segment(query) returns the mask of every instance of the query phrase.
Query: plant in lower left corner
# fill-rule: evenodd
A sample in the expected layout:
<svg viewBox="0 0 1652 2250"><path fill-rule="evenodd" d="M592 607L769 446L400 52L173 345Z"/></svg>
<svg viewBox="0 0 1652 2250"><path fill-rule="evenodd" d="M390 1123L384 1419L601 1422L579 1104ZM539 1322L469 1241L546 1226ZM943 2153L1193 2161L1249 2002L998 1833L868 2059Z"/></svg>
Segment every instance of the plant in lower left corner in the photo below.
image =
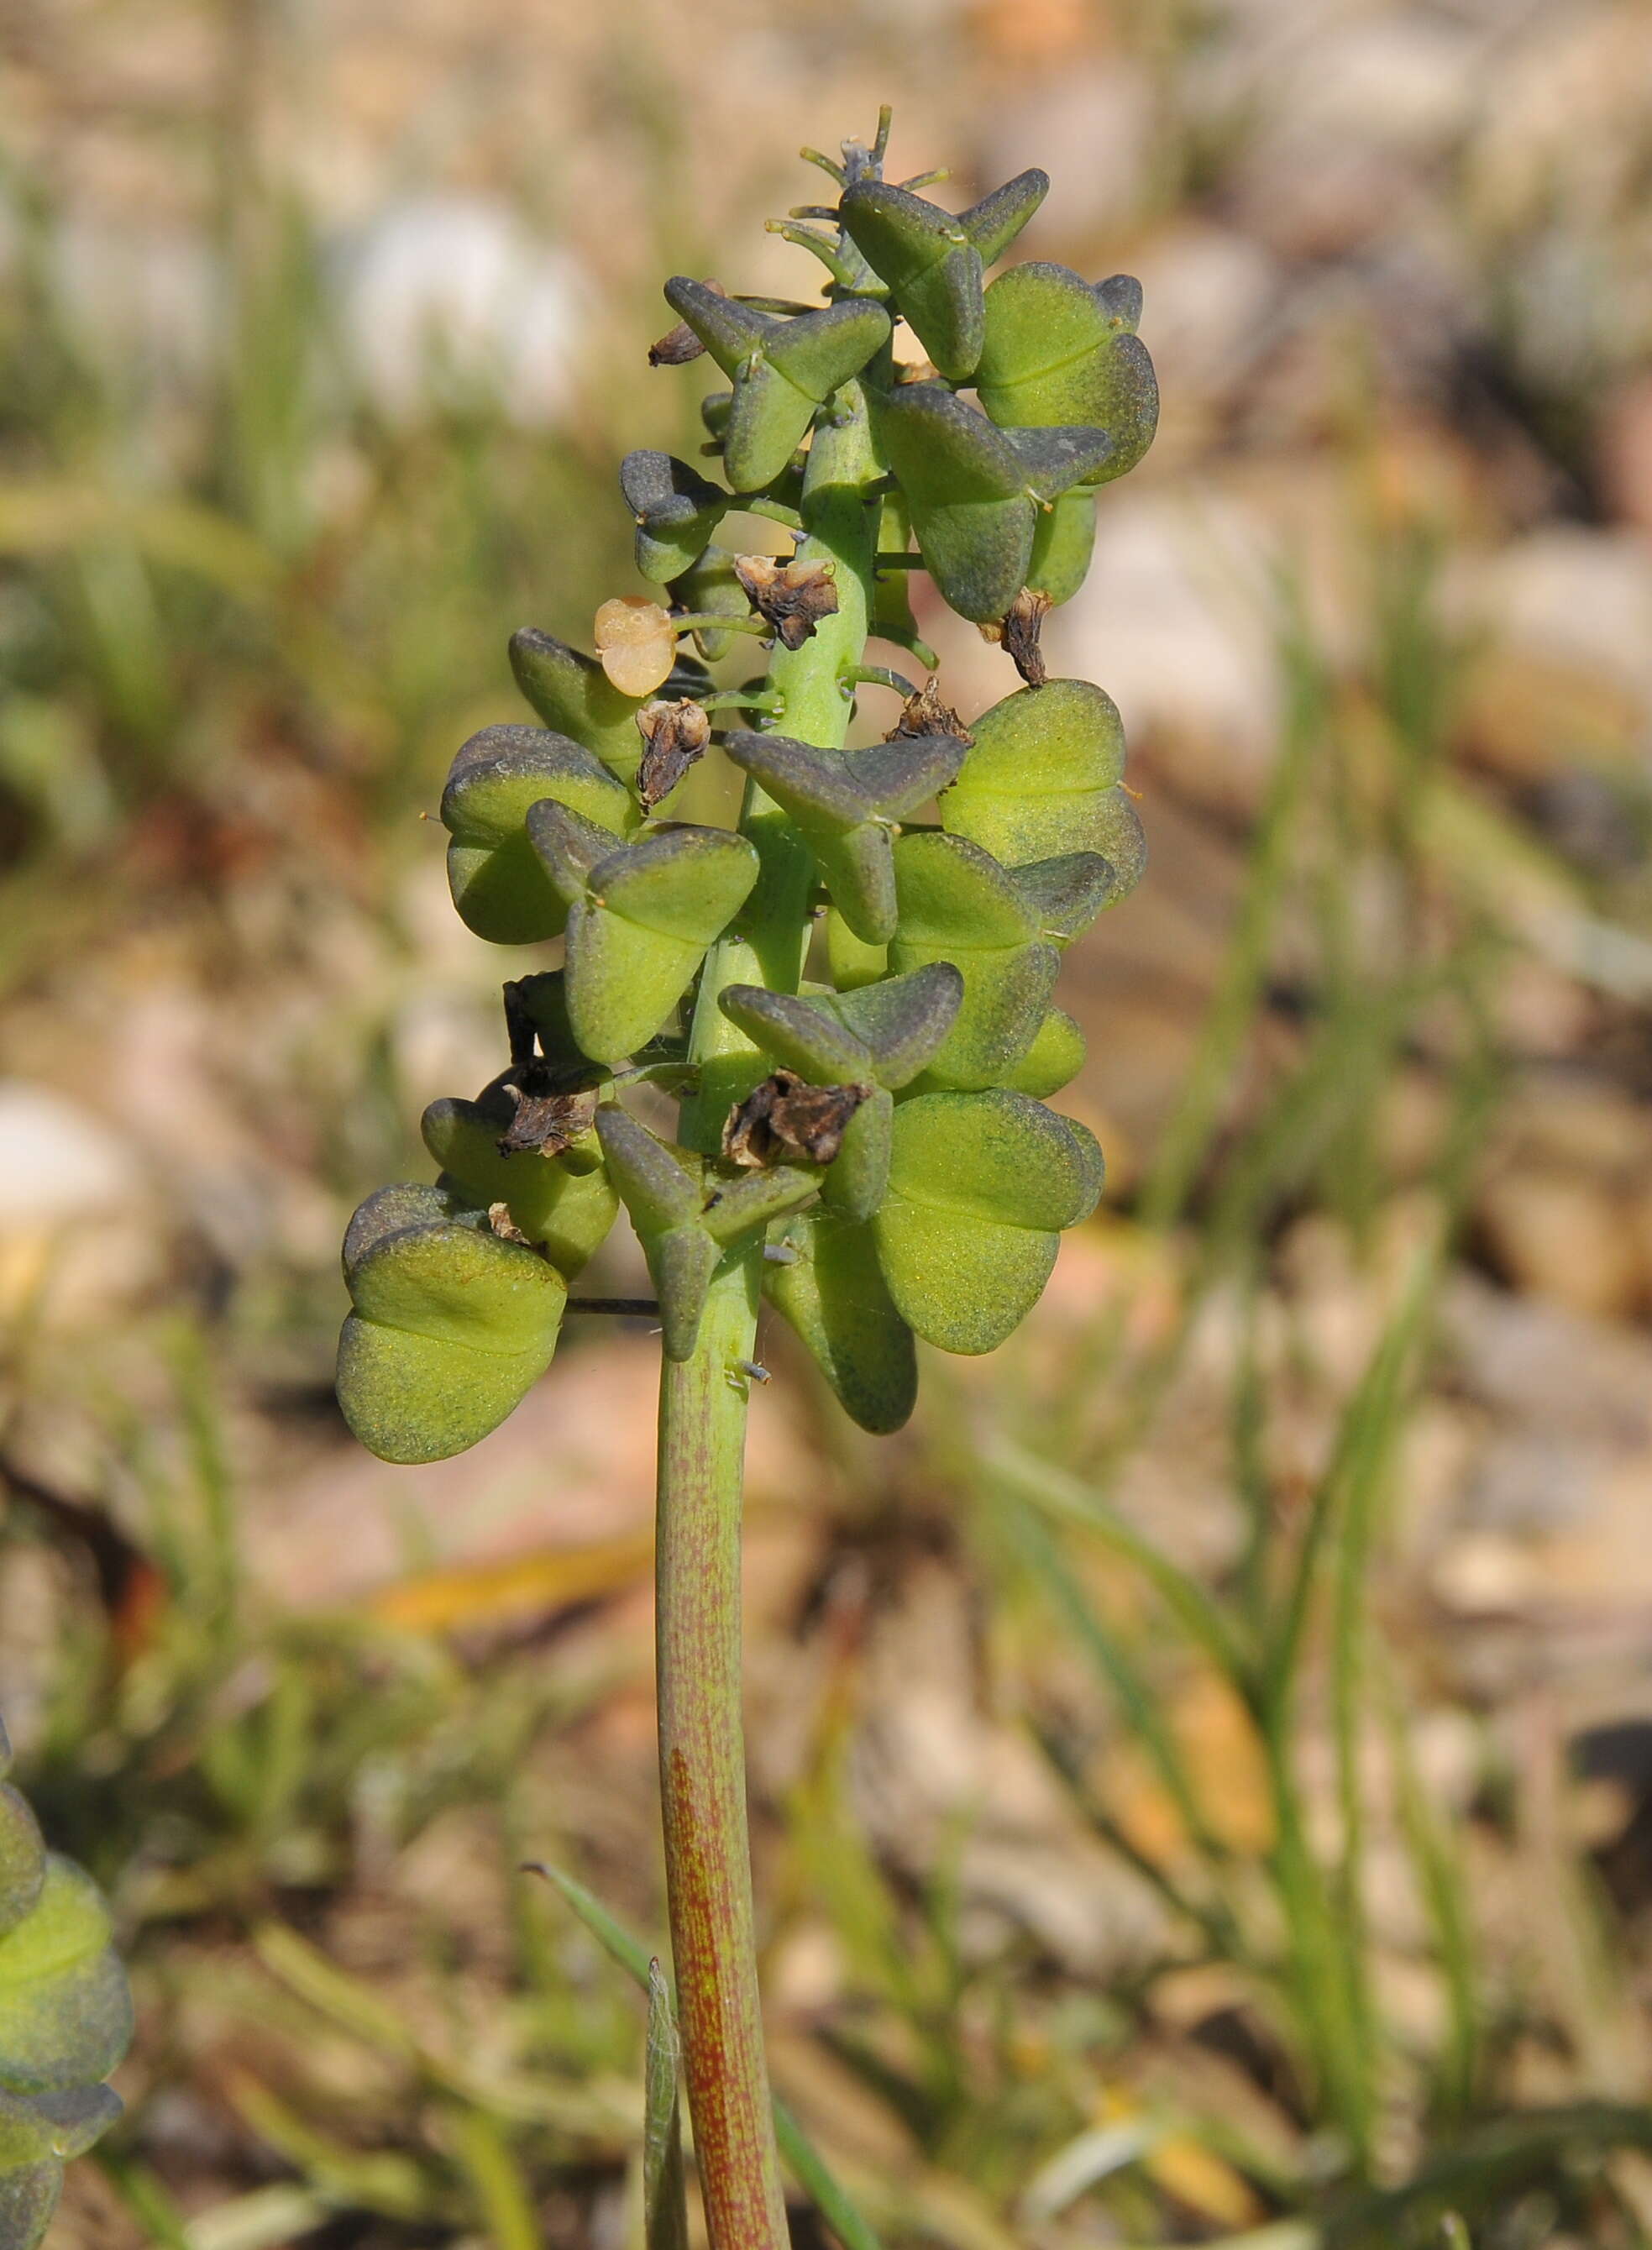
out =
<svg viewBox="0 0 1652 2250"><path fill-rule="evenodd" d="M59 2200L66 2162L87 2150L121 2113L121 2101L104 2081L123 2058L132 2033L132 2005L125 1973L112 1944L109 1912L95 1885L77 1864L47 1850L33 1813L18 1790L0 1778L0 2250L31 2250L44 2239ZM10 1768L10 1745L0 1723L0 1777Z"/></svg>

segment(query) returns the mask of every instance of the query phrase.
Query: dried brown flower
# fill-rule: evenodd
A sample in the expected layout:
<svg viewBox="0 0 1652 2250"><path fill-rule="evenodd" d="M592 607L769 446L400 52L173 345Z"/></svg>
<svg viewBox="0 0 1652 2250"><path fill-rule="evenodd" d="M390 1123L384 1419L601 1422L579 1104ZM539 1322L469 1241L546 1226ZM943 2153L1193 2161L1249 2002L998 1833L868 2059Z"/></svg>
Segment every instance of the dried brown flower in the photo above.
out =
<svg viewBox="0 0 1652 2250"><path fill-rule="evenodd" d="M683 365L690 362L704 354L705 346L691 327L685 321L679 323L657 340L649 349L647 357L651 367ZM708 279L702 286L717 295L726 297L729 293L719 282Z"/></svg>
<svg viewBox="0 0 1652 2250"><path fill-rule="evenodd" d="M710 720L705 709L690 697L676 701L655 700L636 713L636 722L646 743L637 777L638 796L646 812L669 795L689 770L703 756L710 740Z"/></svg>
<svg viewBox="0 0 1652 2250"><path fill-rule="evenodd" d="M819 619L836 612L839 605L832 561L797 558L784 563L767 555L736 556L734 565L735 572L756 610L772 628L785 648L795 650L812 636Z"/></svg>
<svg viewBox="0 0 1652 2250"><path fill-rule="evenodd" d="M938 694L937 678L932 674L923 687L905 701L895 726L884 739L891 741L904 737L924 738L940 735L949 735L969 746L973 739L957 711L944 702Z"/></svg>
<svg viewBox="0 0 1652 2250"><path fill-rule="evenodd" d="M746 1168L757 1169L789 1158L828 1165L839 1156L847 1126L874 1089L867 1085L811 1086L784 1067L762 1082L730 1112L722 1139L723 1156Z"/></svg>

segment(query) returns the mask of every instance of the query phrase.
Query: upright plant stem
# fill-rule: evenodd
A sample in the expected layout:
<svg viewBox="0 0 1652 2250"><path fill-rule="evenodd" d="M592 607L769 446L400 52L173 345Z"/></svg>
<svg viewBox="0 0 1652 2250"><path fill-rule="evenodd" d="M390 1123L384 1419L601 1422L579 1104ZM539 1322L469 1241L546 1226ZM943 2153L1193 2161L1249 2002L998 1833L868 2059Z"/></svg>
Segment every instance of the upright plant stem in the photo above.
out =
<svg viewBox="0 0 1652 2250"><path fill-rule="evenodd" d="M750 1866L741 1702L740 1565L746 1403L762 1271L760 1243L728 1260L713 1282L693 1357L663 1363L660 1417L656 1580L659 1736L667 1886L685 2079L712 2250L786 2250L788 2236L763 2041ZM784 697L783 731L821 748L842 745L851 706L844 684L864 651L877 509L866 490L878 474L858 385L849 385L814 437L805 487L803 556L833 562L840 607L797 652L776 648L769 683ZM812 863L791 825L756 785L749 787L740 825L759 849L764 870L745 914L707 956L689 1042L700 1091L683 1106L678 1131L686 1145L715 1153L728 1109L764 1073L762 1059L717 1007L719 993L737 981L795 990L807 942Z"/></svg>

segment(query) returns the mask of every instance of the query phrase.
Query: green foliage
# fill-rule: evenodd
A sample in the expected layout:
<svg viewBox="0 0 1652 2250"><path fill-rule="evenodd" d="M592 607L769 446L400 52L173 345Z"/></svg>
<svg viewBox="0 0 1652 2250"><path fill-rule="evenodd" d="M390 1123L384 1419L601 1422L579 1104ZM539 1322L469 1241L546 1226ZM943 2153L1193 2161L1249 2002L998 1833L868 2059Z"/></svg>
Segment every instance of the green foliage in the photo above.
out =
<svg viewBox="0 0 1652 2250"><path fill-rule="evenodd" d="M103 2081L122 2060L132 2033L132 2005L124 1970L113 1947L108 1910L91 1879L73 1862L45 1850L34 1816L16 1788L0 1784L0 2243L5 2250L30 2250L43 2239L57 2204L66 2161L85 2151L121 2114L121 2102ZM0 1724L0 1776L10 1767L10 1745Z"/></svg>
<svg viewBox="0 0 1652 2250"><path fill-rule="evenodd" d="M551 1353L565 1284L595 1253L622 1203L647 1258L669 1358L692 1356L714 1280L762 1252L762 1287L862 1427L895 1430L912 1410L918 1337L964 1354L992 1349L1020 1320L1048 1276L1058 1232L1089 1211L1102 1177L1090 1136L1041 1107L1082 1066L1082 1034L1053 1000L1061 951L1140 874L1142 849L1116 710L1099 687L1044 677L1026 648L1026 619L1075 591L1090 558L1096 489L1134 463L1151 440L1158 405L1135 286L1038 263L985 279L1049 188L1030 170L957 216L881 176L883 141L847 146L830 231L780 225L826 266L826 302L791 307L679 275L664 292L681 323L654 355L675 362L708 351L730 383L702 404L715 473L657 449L628 453L619 472L642 578L668 590L659 611L626 610L650 651L635 668L607 654L629 687L674 634L678 658L657 699L699 707L690 749L654 747L667 718L616 687L598 659L538 629L512 638L515 675L546 728L489 727L460 751L443 801L454 902L473 931L499 944L564 938L564 968L513 987L536 1045L476 1100L436 1102L424 1122L439 1184L371 1198L352 1227L340 1391L356 1431L393 1459L432 1458L493 1428ZM921 652L904 558L912 545L944 601L1005 639L1029 684L961 727L932 699L880 742L845 746L851 703L871 632ZM738 832L659 818L708 735L747 780ZM684 1108L674 1145L622 1107L632 1079L678 1072ZM707 670L753 632L772 637L768 682L716 687ZM795 563L746 556L729 526L755 510L793 528ZM813 887L825 893L824 984L802 977ZM895 319L909 325L933 365L905 381L888 347ZM544 1145L524 1117L578 1101Z"/></svg>

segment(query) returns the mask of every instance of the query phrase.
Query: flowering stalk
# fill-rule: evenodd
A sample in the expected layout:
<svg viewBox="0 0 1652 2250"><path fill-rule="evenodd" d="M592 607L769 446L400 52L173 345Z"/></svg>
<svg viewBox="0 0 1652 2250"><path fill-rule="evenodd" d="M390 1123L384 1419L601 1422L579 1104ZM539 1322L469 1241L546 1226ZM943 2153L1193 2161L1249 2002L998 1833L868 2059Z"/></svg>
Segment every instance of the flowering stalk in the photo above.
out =
<svg viewBox="0 0 1652 2250"><path fill-rule="evenodd" d="M340 1345L340 1399L358 1435L388 1460L433 1460L475 1441L503 1418L549 1363L576 1274L624 1204L650 1266L662 1329L657 1577L660 1769L672 1936L686 2081L712 2250L784 2250L787 2237L762 2039L749 1863L740 1702L739 1570L744 1425L763 1301L789 1322L849 1414L873 1432L898 1429L915 1403L917 1338L958 1353L993 1349L1037 1300L1063 1228L1087 1215L1101 1189L1101 1156L1085 1128L1044 1106L1083 1060L1079 1027L1051 1002L1061 950L1135 881L1143 857L1115 707L1087 682L1047 680L1039 628L1084 576L1098 487L1141 457L1157 415L1135 285L1032 263L983 282L1049 184L1029 172L956 217L881 178L888 113L874 148L846 142L829 232L782 223L826 268L822 307L778 306L680 276L666 290L681 323L653 349L657 365L713 355L732 383L702 409L726 483L657 452L628 455L621 473L640 570L671 602L621 595L598 611L593 659L538 631L515 636L512 665L545 728L491 727L460 751L443 801L454 902L477 934L503 944L563 937L564 963L506 985L509 1064L476 1101L434 1103L424 1126L439 1178L384 1189L356 1212L344 1246L352 1308ZM1025 683L966 728L937 691L865 656L870 637L931 664L907 600L914 568L1010 656ZM670 800L714 740L748 778L736 830L673 819ZM792 556L729 550L713 535L743 514L786 525ZM675 1140L657 1138L619 1097L646 1080L681 1095ZM884 740L846 749L860 687L902 696ZM720 687L708 669L757 635L772 650L765 678ZM904 379L891 349L895 319L910 327L932 364Z"/></svg>

